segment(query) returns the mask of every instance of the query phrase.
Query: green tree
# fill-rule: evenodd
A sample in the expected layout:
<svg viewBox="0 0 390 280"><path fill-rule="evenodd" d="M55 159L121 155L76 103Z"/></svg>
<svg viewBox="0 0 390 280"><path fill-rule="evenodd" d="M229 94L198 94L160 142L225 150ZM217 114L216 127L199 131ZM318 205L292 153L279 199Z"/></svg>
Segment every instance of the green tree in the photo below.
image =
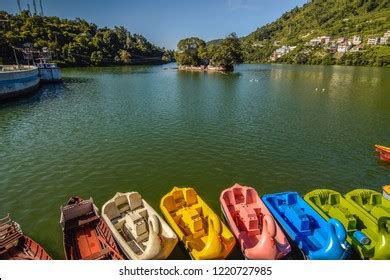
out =
<svg viewBox="0 0 390 280"><path fill-rule="evenodd" d="M55 17L42 17L36 15L32 16L26 10L17 15L12 15L0 10L0 20L8 22L4 28L0 28L0 53L5 63L14 63L12 46L21 47L26 43L31 43L37 48L48 47L54 54L58 63L69 65L91 65L124 64L132 62L131 57L136 56L140 62L146 63L155 62L163 62L162 57L166 51L148 42L142 35L132 35L127 29L122 26L112 28L97 28L96 24L90 23L82 19L78 18L74 20L62 19Z"/></svg>
<svg viewBox="0 0 390 280"><path fill-rule="evenodd" d="M228 70L233 70L233 64L242 62L243 57L242 52L241 43L236 34L232 33L227 37L216 47L210 48L209 52L210 58L210 64L214 66L218 66L223 67Z"/></svg>
<svg viewBox="0 0 390 280"><path fill-rule="evenodd" d="M195 37L189 37L191 38L186 38L179 41L177 45L177 51L175 52L175 56L176 62L180 65L189 65L198 66L203 64L204 54L204 50L206 47L206 43L202 39Z"/></svg>

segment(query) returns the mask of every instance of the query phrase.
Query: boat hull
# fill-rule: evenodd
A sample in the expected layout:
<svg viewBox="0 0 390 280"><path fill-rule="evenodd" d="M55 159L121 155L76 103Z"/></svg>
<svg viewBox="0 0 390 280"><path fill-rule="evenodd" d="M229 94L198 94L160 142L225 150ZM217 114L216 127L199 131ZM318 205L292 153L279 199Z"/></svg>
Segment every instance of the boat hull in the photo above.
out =
<svg viewBox="0 0 390 280"><path fill-rule="evenodd" d="M123 258L108 227L102 218L97 214L97 208L93 203L92 199L84 200L78 197L73 197L65 207L61 207L61 218L60 222L63 230L63 240L65 256L67 260L122 260Z"/></svg>
<svg viewBox="0 0 390 280"><path fill-rule="evenodd" d="M44 83L55 83L62 82L61 72L60 68L56 67L40 67L38 68L39 72L40 81Z"/></svg>
<svg viewBox="0 0 390 280"><path fill-rule="evenodd" d="M390 162L390 148L385 146L377 145L375 145L375 148L378 153L381 160L386 162Z"/></svg>
<svg viewBox="0 0 390 280"><path fill-rule="evenodd" d="M0 102L13 99L24 96L34 92L39 86L40 79L39 74L37 67L31 66L23 66L23 70L4 71L0 71Z"/></svg>
<svg viewBox="0 0 390 280"><path fill-rule="evenodd" d="M179 188L175 187L161 199L160 208L168 223L176 233L180 241L182 242L189 253L191 258L196 260L217 259L223 259L227 257L235 246L235 239L233 235L223 222L219 218L198 195L193 188Z"/></svg>
<svg viewBox="0 0 390 280"><path fill-rule="evenodd" d="M373 190L365 189L355 189L344 196L346 201L348 202L352 213L356 216L359 221L359 224L365 227L365 231L370 240L370 245L375 249L371 253L370 259L383 260L390 260L390 201L385 198L382 194Z"/></svg>
<svg viewBox="0 0 390 280"><path fill-rule="evenodd" d="M42 246L35 241L29 237L23 234L20 228L19 224L10 219L9 214L4 218L0 219L0 260L50 260L52 259Z"/></svg>
<svg viewBox="0 0 390 280"><path fill-rule="evenodd" d="M223 191L220 197L221 208L227 222L240 245L242 253L246 259L280 259L287 255L291 249L289 244L283 232L277 224L264 204L259 197L255 189L248 187L237 184Z"/></svg>
<svg viewBox="0 0 390 280"><path fill-rule="evenodd" d="M113 198L106 202L102 208L102 217L106 222L119 246L128 259L139 260L162 259L168 258L178 241L176 234L154 209L136 192L130 192L126 193L117 193ZM142 202L139 207L132 209L132 198L134 195L138 195ZM138 227L143 227L144 232L137 237ZM123 206L126 202L128 205ZM137 222L133 223L136 218ZM116 214L115 209L118 210Z"/></svg>
<svg viewBox="0 0 390 280"><path fill-rule="evenodd" d="M349 243L346 240L346 231L342 224L337 219L330 219L328 222L321 216L295 192L285 192L274 194L265 195L261 198L270 211L289 236L296 244L298 248L302 250L308 259L345 259L349 257L351 252Z"/></svg>

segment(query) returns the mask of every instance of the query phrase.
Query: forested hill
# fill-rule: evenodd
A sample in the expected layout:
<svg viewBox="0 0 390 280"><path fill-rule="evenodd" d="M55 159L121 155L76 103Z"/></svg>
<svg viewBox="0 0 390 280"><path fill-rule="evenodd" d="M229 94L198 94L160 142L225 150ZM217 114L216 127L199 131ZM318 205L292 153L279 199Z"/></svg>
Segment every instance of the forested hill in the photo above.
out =
<svg viewBox="0 0 390 280"><path fill-rule="evenodd" d="M376 64L372 60L377 58L386 60L390 58L389 46L383 46L373 47L369 49L365 48L368 39L372 37L378 37L378 46L379 44L379 38L383 36L386 31L390 30L390 0L313 0L302 6L285 13L277 20L258 29L242 39L244 55L245 60L249 62L261 62L269 60L270 55L279 47L284 46L295 46L299 47L290 54L278 61L285 62L299 63L299 60L295 60L298 53L306 53L307 63L322 63L321 59L328 53L309 49L303 46L319 36L328 36L334 39L341 37L345 37L350 40L354 35L362 37L362 44L353 56L346 51L346 57L350 56L359 57L361 61L369 59L366 64ZM346 61L340 60L341 56L333 55L330 60L327 57L327 62L333 63L348 64ZM390 60L386 62L390 65Z"/></svg>
<svg viewBox="0 0 390 280"><path fill-rule="evenodd" d="M24 43L31 43L36 48L48 47L53 52L55 60L61 64L68 65L102 65L125 64L139 63L143 64L152 63L158 63L169 59L171 53L164 49L151 44L148 40L141 35L131 34L125 27L103 28L98 28L97 25L78 18L74 20L65 19L61 19L57 17L44 17L36 15L30 15L26 10L17 15L12 15L0 10L0 60L2 59L4 63L15 63L13 56L12 46L18 47L22 47Z"/></svg>

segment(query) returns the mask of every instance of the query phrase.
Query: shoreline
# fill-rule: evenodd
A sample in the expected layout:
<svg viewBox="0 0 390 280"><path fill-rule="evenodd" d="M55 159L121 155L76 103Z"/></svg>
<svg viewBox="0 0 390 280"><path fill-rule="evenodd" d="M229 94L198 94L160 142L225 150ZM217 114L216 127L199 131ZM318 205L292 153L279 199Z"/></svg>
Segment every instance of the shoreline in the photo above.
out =
<svg viewBox="0 0 390 280"><path fill-rule="evenodd" d="M213 67L215 66L195 66L179 65L178 68L179 71L184 71L203 72L230 72L234 70L228 70L224 67L220 66Z"/></svg>

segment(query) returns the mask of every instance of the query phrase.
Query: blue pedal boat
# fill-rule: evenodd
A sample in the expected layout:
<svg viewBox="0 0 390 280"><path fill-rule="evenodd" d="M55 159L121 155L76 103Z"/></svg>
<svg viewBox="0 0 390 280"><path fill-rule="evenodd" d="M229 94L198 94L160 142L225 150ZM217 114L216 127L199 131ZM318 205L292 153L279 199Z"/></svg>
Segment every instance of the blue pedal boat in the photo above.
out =
<svg viewBox="0 0 390 280"><path fill-rule="evenodd" d="M327 221L323 218L306 202L300 196L297 192L282 192L284 193L269 194L262 197L263 201L275 218L298 248L306 255L307 259L320 260L331 260L344 259L348 258L351 252L351 245L346 241L347 235L344 226L336 219L331 218Z"/></svg>

